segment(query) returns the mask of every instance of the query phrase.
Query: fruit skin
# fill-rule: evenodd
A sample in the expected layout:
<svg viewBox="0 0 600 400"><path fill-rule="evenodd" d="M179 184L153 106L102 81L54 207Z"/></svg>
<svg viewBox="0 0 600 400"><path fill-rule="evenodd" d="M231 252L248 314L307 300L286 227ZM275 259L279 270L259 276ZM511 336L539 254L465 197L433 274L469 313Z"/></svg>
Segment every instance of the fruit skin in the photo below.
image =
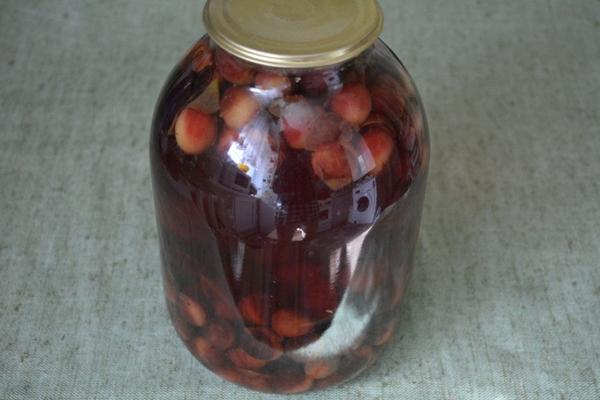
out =
<svg viewBox="0 0 600 400"><path fill-rule="evenodd" d="M180 149L185 153L189 155L198 155L204 152L214 141L216 134L216 124L213 117L203 112L188 107L183 110L177 118L175 126L175 135L176 141Z"/></svg>
<svg viewBox="0 0 600 400"><path fill-rule="evenodd" d="M259 391L270 392L272 391L271 385L269 383L269 378L267 375L247 369L242 368L238 368L234 370L232 369L227 373L222 373L220 369L216 372L226 379L243 386L245 386L251 389Z"/></svg>
<svg viewBox="0 0 600 400"><path fill-rule="evenodd" d="M272 327L275 332L284 337L297 337L302 336L310 332L314 326L313 322L291 310L280 310L274 313L272 319Z"/></svg>
<svg viewBox="0 0 600 400"><path fill-rule="evenodd" d="M250 351L256 357L270 361L277 359L282 355L283 351L282 338L266 327L254 327L246 329L245 345L246 349Z"/></svg>
<svg viewBox="0 0 600 400"><path fill-rule="evenodd" d="M218 141L217 147L217 151L219 154L223 154L227 152L230 148L234 141L239 140L239 134L236 130L226 127L221 134Z"/></svg>
<svg viewBox="0 0 600 400"><path fill-rule="evenodd" d="M306 137L311 134L312 127L311 127L315 114L313 107L309 103L303 100L286 105L281 112L281 120L283 127L283 135L289 146L294 149L304 149L306 145Z"/></svg>
<svg viewBox="0 0 600 400"><path fill-rule="evenodd" d="M269 316L268 310L264 309L271 303L268 297L261 294L253 294L242 299L239 304L239 309L242 316L246 322L257 325L267 325Z"/></svg>
<svg viewBox="0 0 600 400"><path fill-rule="evenodd" d="M198 326L202 326L206 324L207 318L206 312L202 306L197 302L188 296L182 293L180 293L178 297L178 305L182 315L187 321L193 325Z"/></svg>
<svg viewBox="0 0 600 400"><path fill-rule="evenodd" d="M244 349L240 348L236 348L228 351L227 355L232 363L236 366L240 368L249 369L259 369L263 367L267 364L267 360L258 359L248 354Z"/></svg>
<svg viewBox="0 0 600 400"><path fill-rule="evenodd" d="M372 105L371 95L365 86L359 83L352 83L344 86L342 90L331 97L330 104L331 110L340 116L349 123L359 125L366 121L371 111Z"/></svg>
<svg viewBox="0 0 600 400"><path fill-rule="evenodd" d="M233 346L236 336L233 328L230 324L223 320L224 321L216 321L211 323L203 330L205 339L206 339L216 348L221 350L225 350Z"/></svg>
<svg viewBox="0 0 600 400"><path fill-rule="evenodd" d="M320 269L317 265L299 264L288 264L290 265L280 266L273 275L273 281L277 283L278 289L275 294L282 308L291 307L307 315L312 319L316 321L326 320L331 318L338 306L339 300L335 287L332 286L329 275Z"/></svg>
<svg viewBox="0 0 600 400"><path fill-rule="evenodd" d="M211 301L214 315L219 318L231 321L233 321L240 317L239 315L232 298L225 287L226 283L219 285L208 278L204 276L201 276L199 286L202 292L203 296Z"/></svg>
<svg viewBox="0 0 600 400"><path fill-rule="evenodd" d="M218 48L215 52L215 61L217 70L222 77L233 84L240 85L246 85L252 83L254 80L255 71L252 66L245 62Z"/></svg>
<svg viewBox="0 0 600 400"><path fill-rule="evenodd" d="M364 134L363 138L372 155L376 165L374 169L369 173L372 175L377 175L381 172L391 156L394 144L393 140L387 130L375 127L370 129Z"/></svg>
<svg viewBox="0 0 600 400"><path fill-rule="evenodd" d="M201 337L197 337L189 342L189 347L192 353L201 361L213 368L222 364L223 364L223 359L220 351L209 342L205 339Z"/></svg>
<svg viewBox="0 0 600 400"><path fill-rule="evenodd" d="M221 116L228 127L239 131L258 114L261 108L261 104L247 88L237 87L232 87L226 91L223 97L221 105Z"/></svg>
<svg viewBox="0 0 600 400"><path fill-rule="evenodd" d="M342 87L342 78L337 70L331 69L325 70L318 70L307 72L298 77L299 86L302 93L306 95L314 97L321 96L337 91Z"/></svg>
<svg viewBox="0 0 600 400"><path fill-rule="evenodd" d="M278 389L281 393L286 394L296 394L305 392L311 389L313 385L314 381L307 377L306 378L298 382L288 384L284 382L280 383Z"/></svg>
<svg viewBox="0 0 600 400"><path fill-rule="evenodd" d="M352 181L351 170L344 149L340 143L336 141L319 146L313 153L311 162L314 173L328 185L332 190L336 190L348 184Z"/></svg>
<svg viewBox="0 0 600 400"><path fill-rule="evenodd" d="M169 304L168 308L170 312L172 322L176 331L180 337L184 341L188 341L193 338L193 330L190 326L189 322L182 317L177 311L175 306Z"/></svg>
<svg viewBox="0 0 600 400"><path fill-rule="evenodd" d="M300 86L304 94L311 96L321 96L328 92L328 87L326 77L322 71L314 71L303 74L300 78Z"/></svg>
<svg viewBox="0 0 600 400"><path fill-rule="evenodd" d="M304 367L305 373L308 377L315 379L322 379L327 377L331 375L336 372L338 367L339 361L336 357L335 359L328 359L312 361L307 362Z"/></svg>
<svg viewBox="0 0 600 400"><path fill-rule="evenodd" d="M265 90L276 90L282 93L288 91L291 87L291 82L287 75L280 73L269 71L262 71L256 74L255 81L255 85L258 89Z"/></svg>
<svg viewBox="0 0 600 400"><path fill-rule="evenodd" d="M372 100L372 109L384 115L398 123L401 118L397 117L405 114L406 103L410 95L409 91L404 88L400 82L387 73L377 77L369 87L371 92Z"/></svg>
<svg viewBox="0 0 600 400"><path fill-rule="evenodd" d="M386 129L390 132L392 132L395 130L393 125L389 118L382 114L378 112L372 112L369 116L367 120L361 125L361 130L367 130L373 127L380 127Z"/></svg>
<svg viewBox="0 0 600 400"><path fill-rule="evenodd" d="M265 331L269 328L260 327L258 328L248 328L240 338L240 347L250 356L259 360L273 361L282 356L283 352L282 339L273 333L263 337L261 330Z"/></svg>
<svg viewBox="0 0 600 400"><path fill-rule="evenodd" d="M191 49L186 57L189 61L194 72L200 72L213 64L213 58L212 53L210 50L210 44L208 40L202 39Z"/></svg>
<svg viewBox="0 0 600 400"><path fill-rule="evenodd" d="M251 370L257 370L262 368L270 362L276 360L284 353L279 349L279 345L273 346L257 341L249 329L241 334L238 346L227 351L223 356L231 362L237 368L236 371L244 375L247 371L252 376L253 374ZM246 385L250 382L240 382L234 379L230 379L228 374L224 378ZM261 336L266 328L251 328L259 330ZM268 385L264 385L260 390L270 390ZM275 337L271 332L270 336ZM265 378L268 376L260 375Z"/></svg>
<svg viewBox="0 0 600 400"><path fill-rule="evenodd" d="M301 150L301 149L314 150L320 145L337 139L340 134L340 127L341 119L335 114L326 112L322 107L314 106L309 103L303 98L288 104L281 111L281 121L283 128L283 135L290 148Z"/></svg>

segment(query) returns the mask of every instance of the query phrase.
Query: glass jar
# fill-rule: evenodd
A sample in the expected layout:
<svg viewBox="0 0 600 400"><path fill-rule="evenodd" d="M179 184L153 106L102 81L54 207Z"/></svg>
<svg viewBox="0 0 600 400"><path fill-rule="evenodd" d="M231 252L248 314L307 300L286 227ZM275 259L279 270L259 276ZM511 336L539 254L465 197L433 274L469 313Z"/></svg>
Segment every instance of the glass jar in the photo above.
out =
<svg viewBox="0 0 600 400"><path fill-rule="evenodd" d="M273 0L211 0L205 5L204 21L209 35L200 39L172 72L158 101L151 132L150 157L167 306L177 333L193 355L217 375L252 389L280 393L297 393L330 386L350 379L373 363L393 336L398 320L398 311L412 266L418 234L429 159L429 143L424 110L416 88L401 62L378 37L382 27L382 12L375 0L345 0L280 2Z"/></svg>

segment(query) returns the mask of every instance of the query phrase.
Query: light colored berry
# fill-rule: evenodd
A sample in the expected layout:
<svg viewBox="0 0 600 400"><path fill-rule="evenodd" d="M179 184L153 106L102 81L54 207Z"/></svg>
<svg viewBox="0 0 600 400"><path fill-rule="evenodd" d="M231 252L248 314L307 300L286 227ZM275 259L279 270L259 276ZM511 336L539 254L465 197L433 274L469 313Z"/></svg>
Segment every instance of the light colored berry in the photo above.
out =
<svg viewBox="0 0 600 400"><path fill-rule="evenodd" d="M261 104L247 88L237 87L232 87L225 92L221 105L221 116L228 127L239 131L257 115L261 108Z"/></svg>
<svg viewBox="0 0 600 400"><path fill-rule="evenodd" d="M255 71L250 64L243 61L220 49L215 50L215 61L217 70L222 77L228 81L237 85L244 85L252 83L254 79Z"/></svg>
<svg viewBox="0 0 600 400"><path fill-rule="evenodd" d="M359 125L366 121L371 111L372 106L371 95L364 85L358 83L346 84L341 91L332 96L330 101L331 109L349 123Z"/></svg>
<svg viewBox="0 0 600 400"><path fill-rule="evenodd" d="M268 313L269 299L265 296L261 294L248 295L239 302L239 309L245 321L257 325L264 325L268 324Z"/></svg>
<svg viewBox="0 0 600 400"><path fill-rule="evenodd" d="M372 155L376 165L374 169L369 173L372 175L377 175L381 172L391 156L393 149L393 140L389 133L385 129L377 128L371 128L364 134L363 138Z"/></svg>
<svg viewBox="0 0 600 400"><path fill-rule="evenodd" d="M307 362L304 367L305 373L308 377L315 379L322 379L327 377L331 375L337 371L339 363L339 361L336 357L331 359L326 359Z"/></svg>
<svg viewBox="0 0 600 400"><path fill-rule="evenodd" d="M203 152L213 143L216 133L216 125L213 117L201 111L198 111L188 107L181 112L178 117L175 126L175 137L178 145L184 153L191 155L197 155Z"/></svg>
<svg viewBox="0 0 600 400"><path fill-rule="evenodd" d="M305 317L300 315L293 311L284 309L285 310L280 310L274 313L271 321L273 330L278 334L284 337L297 337L302 336L308 333L313 329L314 325L312 321Z"/></svg>
<svg viewBox="0 0 600 400"><path fill-rule="evenodd" d="M335 140L340 134L340 124L341 120L335 114L326 112L322 107L314 106L309 103L304 99L300 99L285 106L281 111L281 119L283 127L283 134L286 141L291 148L298 149L314 150L322 144Z"/></svg>
<svg viewBox="0 0 600 400"><path fill-rule="evenodd" d="M240 348L236 348L229 351L227 354L229 358L233 364L240 368L249 369L259 369L267 364L267 360L258 359L248 354L244 349Z"/></svg>
<svg viewBox="0 0 600 400"><path fill-rule="evenodd" d="M331 142L320 146L316 149L312 155L312 165L314 173L328 185L332 190L336 190L348 184L352 181L351 171L345 151L340 142Z"/></svg>
<svg viewBox="0 0 600 400"><path fill-rule="evenodd" d="M202 306L197 302L188 296L182 293L180 293L178 297L179 308L183 317L191 324L197 326L201 326L205 325L207 318L206 312Z"/></svg>
<svg viewBox="0 0 600 400"><path fill-rule="evenodd" d="M258 89L265 90L276 90L282 93L286 91L291 88L291 82L287 75L280 73L268 71L262 71L257 74L255 78L255 84Z"/></svg>

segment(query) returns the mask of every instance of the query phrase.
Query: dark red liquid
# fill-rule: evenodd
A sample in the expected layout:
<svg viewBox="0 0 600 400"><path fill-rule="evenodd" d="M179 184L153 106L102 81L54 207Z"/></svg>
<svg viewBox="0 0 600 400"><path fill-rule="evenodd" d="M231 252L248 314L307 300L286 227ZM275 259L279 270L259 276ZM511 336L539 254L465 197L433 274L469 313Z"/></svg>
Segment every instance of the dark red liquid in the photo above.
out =
<svg viewBox="0 0 600 400"><path fill-rule="evenodd" d="M222 76L243 80L260 74L262 68L243 64L220 66L209 43L203 39L172 74L157 107L151 139L151 162L167 304L176 330L193 354L207 367L228 380L265 392L295 393L328 386L350 379L372 363L392 336L416 246L425 185L429 148L422 106L409 76L381 42L352 62L324 71L276 71L287 78L284 93L262 90L253 83L238 84L260 100L260 110L240 129L226 130L236 120L225 112L223 102L234 85ZM199 154L188 154L184 135L197 125L178 123L185 109L213 84L218 78L218 110L200 115L217 134ZM360 117L362 109L346 114L346 98L334 95L350 84L366 88L370 99L367 120L357 124L343 121ZM287 126L301 121L307 109L319 120L306 137ZM238 137L228 141L228 133Z"/></svg>

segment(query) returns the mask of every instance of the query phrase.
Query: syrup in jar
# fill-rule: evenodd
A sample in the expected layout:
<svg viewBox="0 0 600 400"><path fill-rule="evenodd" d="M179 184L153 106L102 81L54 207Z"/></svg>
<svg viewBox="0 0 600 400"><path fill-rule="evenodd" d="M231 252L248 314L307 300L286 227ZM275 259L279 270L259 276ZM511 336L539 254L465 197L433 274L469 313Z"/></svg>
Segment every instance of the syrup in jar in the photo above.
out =
<svg viewBox="0 0 600 400"><path fill-rule="evenodd" d="M372 364L393 336L416 248L429 159L429 143L423 106L413 82L396 56L377 37L381 28L381 12L375 1L331 2L326 10L311 10L308 0L305 8L281 11L268 0L255 2L255 12L262 20L296 12L292 27L330 26L324 17L339 18L339 7L370 7L373 28L362 33L372 39L340 56L339 50L348 38L342 35L327 54L308 40L293 48L289 42L297 39L263 32L271 41L282 40L277 52L258 40L240 44L234 28L256 29L242 1L208 1L204 20L210 35L201 38L172 72L157 104L150 142L151 166L167 305L176 331L191 353L208 368L227 380L264 392L298 393L334 385L350 379ZM282 18L269 29L278 31Z"/></svg>

